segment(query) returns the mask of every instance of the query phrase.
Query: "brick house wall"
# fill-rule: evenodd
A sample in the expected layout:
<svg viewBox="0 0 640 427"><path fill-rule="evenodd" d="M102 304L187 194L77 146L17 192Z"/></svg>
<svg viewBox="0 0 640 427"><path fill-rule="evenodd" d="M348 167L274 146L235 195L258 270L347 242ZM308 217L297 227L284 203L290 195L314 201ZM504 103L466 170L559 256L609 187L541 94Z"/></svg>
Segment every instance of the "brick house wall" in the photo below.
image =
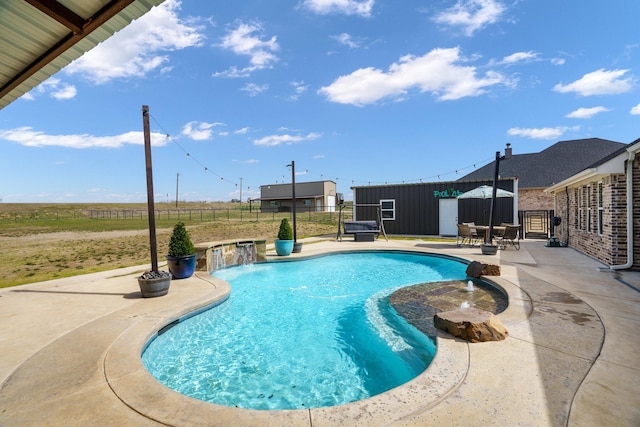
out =
<svg viewBox="0 0 640 427"><path fill-rule="evenodd" d="M554 199L552 195L545 193L543 189L527 188L529 189L518 189L518 209L523 211L538 210L550 210L554 209Z"/></svg>
<svg viewBox="0 0 640 427"><path fill-rule="evenodd" d="M556 192L554 196L556 213L562 220L561 226L555 228L555 234L562 244L566 244L608 265L618 265L627 263L627 187L625 173L607 176ZM633 269L640 269L640 159L636 158L633 165L633 196L634 246Z"/></svg>

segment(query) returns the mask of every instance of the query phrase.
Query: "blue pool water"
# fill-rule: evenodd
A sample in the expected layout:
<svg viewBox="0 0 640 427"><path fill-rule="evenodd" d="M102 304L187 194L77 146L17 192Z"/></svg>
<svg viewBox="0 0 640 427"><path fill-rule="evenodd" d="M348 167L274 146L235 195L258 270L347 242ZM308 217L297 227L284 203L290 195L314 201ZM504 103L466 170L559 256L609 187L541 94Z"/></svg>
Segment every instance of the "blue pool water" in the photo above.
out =
<svg viewBox="0 0 640 427"><path fill-rule="evenodd" d="M142 356L143 364L159 382L178 392L198 399L223 405L257 409L296 409L337 405L363 399L383 392L409 381L424 371L431 361L436 349L433 341L398 316L388 303L387 297L398 288L419 283L466 278L466 264L450 259L411 253L366 252L328 255L310 259L239 266L215 272L214 276L230 282L231 297L222 304L183 320L150 341Z"/></svg>

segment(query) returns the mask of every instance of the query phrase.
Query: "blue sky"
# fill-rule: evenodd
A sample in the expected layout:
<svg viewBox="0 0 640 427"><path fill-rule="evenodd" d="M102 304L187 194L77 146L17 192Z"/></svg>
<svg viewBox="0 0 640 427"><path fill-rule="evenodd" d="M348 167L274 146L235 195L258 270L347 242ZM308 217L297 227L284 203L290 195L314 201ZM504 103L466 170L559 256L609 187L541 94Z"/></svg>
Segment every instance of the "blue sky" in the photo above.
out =
<svg viewBox="0 0 640 427"><path fill-rule="evenodd" d="M178 174L180 200L214 201L238 198L259 197L260 185L291 181L290 161L296 161L296 181L333 180L348 199L353 186L454 180L493 160L495 153L511 142L514 154L537 152L561 140L597 137L629 144L640 136L640 91L638 85L640 50L637 22L640 10L636 0L589 2L573 0L436 0L432 1L352 0L168 0L0 111L0 196L3 202L146 202L146 187L141 105L149 105L153 147L155 202L174 201Z"/></svg>

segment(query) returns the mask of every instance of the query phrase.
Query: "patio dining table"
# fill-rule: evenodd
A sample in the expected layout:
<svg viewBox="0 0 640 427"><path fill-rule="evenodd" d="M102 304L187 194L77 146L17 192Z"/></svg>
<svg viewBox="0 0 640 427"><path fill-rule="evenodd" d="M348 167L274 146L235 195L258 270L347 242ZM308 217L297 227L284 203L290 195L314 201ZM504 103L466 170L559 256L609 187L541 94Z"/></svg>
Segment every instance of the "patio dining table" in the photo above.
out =
<svg viewBox="0 0 640 427"><path fill-rule="evenodd" d="M475 225L470 227L471 230L475 230L478 236L484 236L486 242L490 227L487 225ZM493 237L501 237L504 233L507 227L503 226L493 226Z"/></svg>

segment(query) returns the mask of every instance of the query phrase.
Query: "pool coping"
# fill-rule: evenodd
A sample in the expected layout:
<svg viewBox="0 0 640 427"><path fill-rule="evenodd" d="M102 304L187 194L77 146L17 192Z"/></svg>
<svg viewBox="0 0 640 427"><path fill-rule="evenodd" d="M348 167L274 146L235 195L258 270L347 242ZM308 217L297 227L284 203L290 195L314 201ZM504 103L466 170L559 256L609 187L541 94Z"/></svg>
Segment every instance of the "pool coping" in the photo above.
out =
<svg viewBox="0 0 640 427"><path fill-rule="evenodd" d="M207 298L171 310L167 309L141 314L123 331L107 351L104 358L104 372L107 383L115 395L127 406L143 416L160 423L170 425L195 425L206 424L214 420L221 425L287 425L314 426L350 424L350 420L358 420L358 424L392 424L426 411L440 403L455 391L463 382L469 369L471 344L438 331L436 353L432 362L424 372L412 380L384 393L362 400L338 406L292 410L256 410L237 408L209 403L185 396L162 385L147 371L142 362L141 355L145 347L160 329L184 317L224 301L232 290L227 283L204 272L196 272L197 278L211 283L218 291ZM505 325L516 324L527 320L531 312L531 298L514 284L498 276L482 278L504 291L508 298L509 305L498 317ZM394 248L383 250L389 252L410 252L449 258L469 262L467 258L434 252L418 248ZM350 250L339 249L300 255L297 259L344 252L361 251L381 251L376 248L354 248Z"/></svg>

